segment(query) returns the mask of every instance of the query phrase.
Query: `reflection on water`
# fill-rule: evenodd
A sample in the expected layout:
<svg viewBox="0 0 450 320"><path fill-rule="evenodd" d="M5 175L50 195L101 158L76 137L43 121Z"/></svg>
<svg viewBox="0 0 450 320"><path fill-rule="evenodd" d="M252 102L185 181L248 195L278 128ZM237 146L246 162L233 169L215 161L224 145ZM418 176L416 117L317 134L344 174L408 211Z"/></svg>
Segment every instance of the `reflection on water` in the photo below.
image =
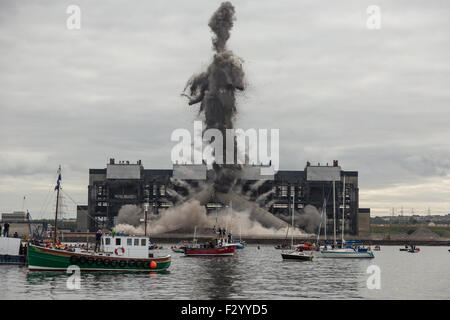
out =
<svg viewBox="0 0 450 320"><path fill-rule="evenodd" d="M113 272L81 273L81 290L69 290L66 284L70 274L63 272L30 272L24 266L0 266L0 279L5 290L0 290L0 299L270 299L437 299L448 299L450 295L450 255L445 247L421 247L421 253L411 254L398 251L398 247L382 247L382 251L375 253L375 259L330 259L315 257L313 261L282 261L280 250L274 250L272 245L262 246L259 251L255 245L250 245L230 257L186 257L181 254L172 254L172 263L169 270L147 273L121 273ZM365 271L373 263L381 268L381 290L370 290L365 286L369 275Z"/></svg>

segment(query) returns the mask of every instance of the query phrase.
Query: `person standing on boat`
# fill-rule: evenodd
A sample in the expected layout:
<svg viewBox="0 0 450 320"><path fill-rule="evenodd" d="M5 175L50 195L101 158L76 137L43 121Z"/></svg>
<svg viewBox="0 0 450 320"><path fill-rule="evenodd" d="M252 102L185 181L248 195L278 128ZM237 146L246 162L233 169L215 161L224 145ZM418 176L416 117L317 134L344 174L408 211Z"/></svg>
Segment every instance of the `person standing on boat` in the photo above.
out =
<svg viewBox="0 0 450 320"><path fill-rule="evenodd" d="M96 234L95 253L96 252L100 249L100 243L102 235L102 231L99 229Z"/></svg>
<svg viewBox="0 0 450 320"><path fill-rule="evenodd" d="M4 225L4 229L3 233L4 237L9 237L9 223L7 222L6 221Z"/></svg>

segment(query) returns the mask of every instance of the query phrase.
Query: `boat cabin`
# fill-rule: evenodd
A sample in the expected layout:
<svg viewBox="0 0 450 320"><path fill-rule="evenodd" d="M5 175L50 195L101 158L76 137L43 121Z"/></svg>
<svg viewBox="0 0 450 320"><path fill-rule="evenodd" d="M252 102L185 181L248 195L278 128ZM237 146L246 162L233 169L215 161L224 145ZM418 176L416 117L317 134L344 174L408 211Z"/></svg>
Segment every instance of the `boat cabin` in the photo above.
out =
<svg viewBox="0 0 450 320"><path fill-rule="evenodd" d="M119 236L103 235L101 239L101 251L108 253L110 253L114 256L128 258L149 258L149 246L150 242L148 237L138 236Z"/></svg>

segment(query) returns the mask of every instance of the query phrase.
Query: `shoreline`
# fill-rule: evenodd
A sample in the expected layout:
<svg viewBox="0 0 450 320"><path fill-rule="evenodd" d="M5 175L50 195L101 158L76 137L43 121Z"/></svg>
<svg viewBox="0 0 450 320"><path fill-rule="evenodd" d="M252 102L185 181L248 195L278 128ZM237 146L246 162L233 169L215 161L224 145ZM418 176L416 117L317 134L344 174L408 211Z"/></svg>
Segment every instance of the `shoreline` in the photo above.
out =
<svg viewBox="0 0 450 320"><path fill-rule="evenodd" d="M402 235L391 235L390 239L382 238L374 234L357 237L357 236L345 235L345 239L349 241L354 240L360 240L365 245L396 245L403 246L407 244L435 246L450 246L450 238L432 239L412 239ZM286 242L290 243L291 236L286 239L286 236L268 235L256 235L254 236L242 235L242 240L249 244L281 244ZM192 241L193 237L193 234L181 233L170 233L166 234L161 234L149 235L151 243L170 243L177 244L182 241ZM63 233L59 240L65 242L95 242L95 233L75 233ZM316 242L318 236L294 236L294 243L311 242ZM195 236L198 241L207 241L213 238L214 234L200 234ZM323 243L324 239L322 235L319 240L319 242ZM239 235L235 235L235 239L239 239ZM329 236L327 240L333 240ZM340 242L340 236L336 241Z"/></svg>

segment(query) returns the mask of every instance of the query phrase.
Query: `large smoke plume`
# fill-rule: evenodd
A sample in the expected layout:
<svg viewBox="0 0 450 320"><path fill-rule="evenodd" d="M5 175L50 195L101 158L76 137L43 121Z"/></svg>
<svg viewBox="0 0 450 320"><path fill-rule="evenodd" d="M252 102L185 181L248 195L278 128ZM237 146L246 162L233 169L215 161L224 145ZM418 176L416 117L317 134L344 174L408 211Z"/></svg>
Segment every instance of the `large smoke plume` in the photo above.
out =
<svg viewBox="0 0 450 320"><path fill-rule="evenodd" d="M174 186L181 187L187 190L187 194L180 195L173 189L168 188L167 192L177 201L173 207L164 210L157 216L150 214L148 229L151 234L179 231L192 232L194 227L211 230L218 222L223 229L226 224L235 231L241 229L243 234L250 235L258 234L262 235L285 234L290 224L275 216L259 206L274 191L271 190L259 196L256 202L249 201L238 191L240 187L237 183L241 172L241 166L236 164L220 164L213 162L213 170L208 180L201 182L195 187L184 181L174 179L170 180ZM204 130L217 129L223 134L223 159L222 163L226 163L227 152L234 152L231 158L235 158L235 150L227 150L226 129L234 129L233 121L237 112L236 101L236 92L245 90L244 72L242 66L243 60L226 47L235 19L235 10L231 2L223 2L210 19L208 24L213 33L212 46L215 53L209 66L205 71L192 76L187 83L182 95L188 97L190 106L200 103L199 115L204 117ZM121 209L116 230L134 234L143 234L143 227L136 223L136 218L143 211L128 207ZM214 215L208 215L204 206L214 198L233 208L220 211L220 219L216 222ZM307 226L312 225L313 219L308 215L303 215L302 219ZM131 214L130 220L123 220L120 214L127 212ZM259 188L265 182L262 180L251 187L251 191ZM303 233L299 230L294 230L296 236ZM229 223L224 217L230 218ZM225 210L228 214L224 215Z"/></svg>
<svg viewBox="0 0 450 320"><path fill-rule="evenodd" d="M244 72L242 66L242 59L234 55L232 51L226 49L226 43L230 36L230 31L233 25L235 18L235 10L233 6L230 2L224 2L213 15L208 24L214 34L212 42L215 53L211 63L206 71L191 77L186 86L184 91L188 90L190 95L182 93L189 98L189 105L200 103L199 113L204 115L205 130L212 129L219 129L224 138L223 145L223 163L226 163L226 156L227 152L232 152L232 158L234 158L234 150L227 150L226 145L226 129L232 129L234 117L237 111L235 94L236 90L244 91ZM219 165L215 162L213 166L215 172L214 183L215 189L226 193L235 183L239 176L239 166L230 164Z"/></svg>

